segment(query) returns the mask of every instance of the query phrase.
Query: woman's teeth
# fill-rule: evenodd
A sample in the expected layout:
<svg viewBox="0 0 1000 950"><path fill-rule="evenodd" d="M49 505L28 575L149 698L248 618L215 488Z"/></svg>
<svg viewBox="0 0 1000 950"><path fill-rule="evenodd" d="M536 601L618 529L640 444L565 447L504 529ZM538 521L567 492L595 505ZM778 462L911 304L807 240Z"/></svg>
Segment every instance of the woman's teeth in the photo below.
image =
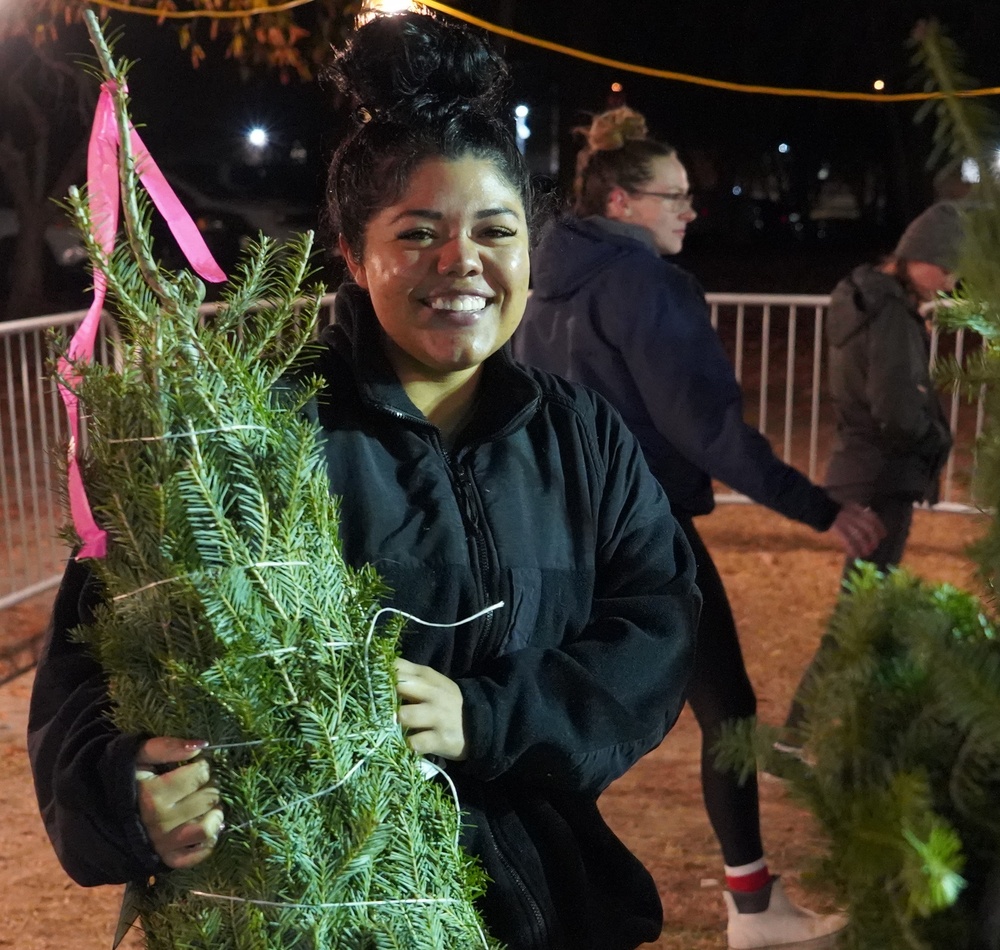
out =
<svg viewBox="0 0 1000 950"><path fill-rule="evenodd" d="M485 308L487 302L485 297L477 295L463 295L456 297L449 297L429 298L426 303L433 309L451 311L477 311Z"/></svg>

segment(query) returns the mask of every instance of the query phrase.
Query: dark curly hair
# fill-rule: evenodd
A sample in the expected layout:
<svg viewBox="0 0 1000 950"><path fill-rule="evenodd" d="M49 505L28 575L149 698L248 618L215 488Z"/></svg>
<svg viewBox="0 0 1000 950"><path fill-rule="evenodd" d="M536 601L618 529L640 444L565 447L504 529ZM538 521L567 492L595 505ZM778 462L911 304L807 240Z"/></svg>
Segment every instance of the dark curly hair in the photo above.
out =
<svg viewBox="0 0 1000 950"><path fill-rule="evenodd" d="M521 197L528 222L532 220L532 195L529 175L513 135L512 125L505 111L508 70L505 62L477 33L432 16L412 13L378 17L356 30L336 56L328 72L349 103L356 126L336 151L329 170L327 220L334 233L339 233L359 261L363 255L365 229L374 215L400 198L413 171L428 158L458 159L467 155L489 161Z"/></svg>

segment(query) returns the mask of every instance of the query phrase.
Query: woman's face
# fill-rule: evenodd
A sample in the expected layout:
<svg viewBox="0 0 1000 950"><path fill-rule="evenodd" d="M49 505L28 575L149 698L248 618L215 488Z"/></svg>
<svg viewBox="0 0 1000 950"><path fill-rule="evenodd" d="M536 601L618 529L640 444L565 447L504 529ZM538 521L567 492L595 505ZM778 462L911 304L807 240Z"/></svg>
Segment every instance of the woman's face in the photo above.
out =
<svg viewBox="0 0 1000 950"><path fill-rule="evenodd" d="M687 226L698 216L691 205L688 177L684 167L676 155L652 158L648 167L653 176L638 189L628 191L618 186L609 196L607 216L644 227L652 234L656 248L662 254L674 255L681 251Z"/></svg>
<svg viewBox="0 0 1000 950"><path fill-rule="evenodd" d="M389 357L402 381L442 380L473 375L479 366L511 337L523 314L528 293L529 245L524 209L519 194L488 160L466 157L455 160L432 158L417 166L400 198L374 216L365 229L363 259L357 260L341 245L354 280L369 292L377 318L389 340Z"/></svg>
<svg viewBox="0 0 1000 950"><path fill-rule="evenodd" d="M955 289L956 277L954 273L934 264L918 261L908 261L907 266L908 276L920 298L925 301L935 300L939 293L950 293Z"/></svg>

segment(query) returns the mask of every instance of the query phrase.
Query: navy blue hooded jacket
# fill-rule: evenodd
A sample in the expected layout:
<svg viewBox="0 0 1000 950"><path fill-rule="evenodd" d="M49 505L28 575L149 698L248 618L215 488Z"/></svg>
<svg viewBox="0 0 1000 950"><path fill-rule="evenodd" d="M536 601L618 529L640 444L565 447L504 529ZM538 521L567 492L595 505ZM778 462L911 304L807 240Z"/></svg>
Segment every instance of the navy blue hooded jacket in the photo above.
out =
<svg viewBox="0 0 1000 950"><path fill-rule="evenodd" d="M447 764L466 819L463 844L481 860L492 882L481 902L485 920L495 936L516 950L629 950L658 936L663 918L657 891L649 874L602 820L596 802L600 792L661 740L680 712L693 655L699 601L690 549L632 435L604 399L575 385L514 363L504 349L487 360L475 416L452 449L408 398L385 357L369 296L352 284L338 292L336 321L315 369L328 383L314 410L332 492L342 498L340 532L345 557L354 567L371 563L391 590L385 604L429 620L455 620L502 601L502 607L462 627L412 628L402 635L403 655L450 676L462 691L468 759ZM29 751L45 826L67 872L83 884L120 883L161 871L136 815L134 757L140 738L120 735L107 719L108 695L103 671L67 630L82 621L99 594L79 563L72 560L57 601L49 640L37 671L29 724Z"/></svg>
<svg viewBox="0 0 1000 950"><path fill-rule="evenodd" d="M840 506L798 471L777 458L765 436L743 419L742 395L732 367L712 326L703 291L692 276L660 257L645 229L597 217L582 219L566 217L549 225L532 257L533 293L513 345L517 359L593 388L611 401L639 441L651 470L663 486L678 517L705 514L714 508L713 477L771 509L823 532L830 527Z"/></svg>

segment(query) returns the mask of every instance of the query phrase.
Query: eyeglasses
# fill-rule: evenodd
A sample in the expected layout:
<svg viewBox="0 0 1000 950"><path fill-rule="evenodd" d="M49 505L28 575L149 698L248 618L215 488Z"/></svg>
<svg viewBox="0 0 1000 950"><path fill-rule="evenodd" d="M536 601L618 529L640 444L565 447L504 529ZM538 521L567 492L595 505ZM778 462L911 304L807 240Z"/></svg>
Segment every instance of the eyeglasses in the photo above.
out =
<svg viewBox="0 0 1000 950"><path fill-rule="evenodd" d="M632 189L629 193L635 195L650 196L659 198L666 202L672 211L679 212L693 208L695 197L693 193L689 192L672 192L668 193L638 189Z"/></svg>

